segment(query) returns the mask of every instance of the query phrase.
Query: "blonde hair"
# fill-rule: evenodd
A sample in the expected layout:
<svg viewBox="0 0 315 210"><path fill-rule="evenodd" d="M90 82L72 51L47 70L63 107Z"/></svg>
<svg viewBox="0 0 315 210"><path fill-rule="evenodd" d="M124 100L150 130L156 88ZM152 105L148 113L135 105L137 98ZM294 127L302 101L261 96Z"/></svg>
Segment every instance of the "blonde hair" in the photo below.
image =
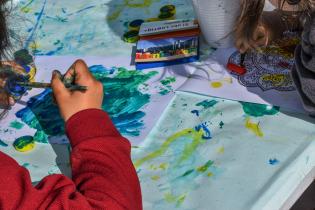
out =
<svg viewBox="0 0 315 210"><path fill-rule="evenodd" d="M240 43L244 45L250 46L252 49L256 47L252 45L256 42L254 35L259 26L262 26L262 17L264 9L265 4L265 0L241 0L241 11L235 26L235 34L236 44L238 48L241 48ZM280 12L286 3L289 5L297 7L298 11L301 11L301 16L305 17L309 16L313 7L314 0L278 0L278 8ZM265 36L268 36L266 30L265 32Z"/></svg>

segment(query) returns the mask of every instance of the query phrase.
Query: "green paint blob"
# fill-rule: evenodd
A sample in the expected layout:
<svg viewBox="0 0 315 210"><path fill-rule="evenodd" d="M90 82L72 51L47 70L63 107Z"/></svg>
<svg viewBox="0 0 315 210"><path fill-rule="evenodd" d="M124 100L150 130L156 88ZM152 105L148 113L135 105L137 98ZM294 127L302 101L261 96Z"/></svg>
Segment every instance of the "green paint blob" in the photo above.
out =
<svg viewBox="0 0 315 210"><path fill-rule="evenodd" d="M23 136L19 138L18 138L14 141L13 145L16 150L20 152L26 152L32 150L34 148L35 144L34 138L31 136Z"/></svg>
<svg viewBox="0 0 315 210"><path fill-rule="evenodd" d="M14 121L10 123L10 127L18 130L22 129L24 126L24 124L17 121Z"/></svg>
<svg viewBox="0 0 315 210"><path fill-rule="evenodd" d="M48 135L43 131L38 130L35 134L34 136L34 140L37 142L42 143L48 143Z"/></svg>
<svg viewBox="0 0 315 210"><path fill-rule="evenodd" d="M254 117L259 117L267 115L275 115L279 112L280 108L274 106L274 107L266 105L261 104L257 104L245 102L239 102L242 104L244 112L248 115Z"/></svg>
<svg viewBox="0 0 315 210"><path fill-rule="evenodd" d="M219 102L215 100L205 100L201 102L195 105L197 106L201 106L206 109L210 108L214 106Z"/></svg>
<svg viewBox="0 0 315 210"><path fill-rule="evenodd" d="M33 57L29 54L28 50L24 49L23 49L21 50L20 50L14 53L14 60L23 65L27 65L33 62Z"/></svg>
<svg viewBox="0 0 315 210"><path fill-rule="evenodd" d="M171 85L172 83L176 82L176 78L174 77L166 77L165 79L160 81L160 82L162 85L162 87L160 87L160 91L159 94L162 95L166 95L172 91L173 89Z"/></svg>
<svg viewBox="0 0 315 210"><path fill-rule="evenodd" d="M57 45L62 41L58 40L57 40L52 44Z"/></svg>
<svg viewBox="0 0 315 210"><path fill-rule="evenodd" d="M209 167L210 167L215 163L211 160L209 160L206 164L198 168L197 171L203 173L207 171Z"/></svg>
<svg viewBox="0 0 315 210"><path fill-rule="evenodd" d="M176 78L174 77L169 77L165 78L165 79L160 81L161 84L167 86L165 85L170 85L172 83L176 82Z"/></svg>
<svg viewBox="0 0 315 210"><path fill-rule="evenodd" d="M9 145L7 144L1 140L0 141L0 146L7 147Z"/></svg>
<svg viewBox="0 0 315 210"><path fill-rule="evenodd" d="M161 95L166 95L171 91L167 89L163 89L158 93Z"/></svg>

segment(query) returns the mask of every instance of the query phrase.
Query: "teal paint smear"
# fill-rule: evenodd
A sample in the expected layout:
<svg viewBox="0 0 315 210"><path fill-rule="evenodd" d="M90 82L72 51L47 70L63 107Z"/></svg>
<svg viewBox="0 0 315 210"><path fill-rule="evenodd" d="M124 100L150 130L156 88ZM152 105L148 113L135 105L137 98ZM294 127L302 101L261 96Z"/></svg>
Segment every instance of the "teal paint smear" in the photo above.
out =
<svg viewBox="0 0 315 210"><path fill-rule="evenodd" d="M192 169L187 171L182 175L179 177L185 177L191 174L196 170Z"/></svg>
<svg viewBox="0 0 315 210"><path fill-rule="evenodd" d="M223 121L222 121L219 123L220 129L223 129L224 124L225 125Z"/></svg>
<svg viewBox="0 0 315 210"><path fill-rule="evenodd" d="M34 137L35 142L48 143L48 136L57 136L65 134L64 126L64 122L59 113L58 107L54 104L51 91L52 90L48 89L38 95L33 97L27 102L27 106L23 109L17 112L16 115L20 119L31 128L36 129L37 131Z"/></svg>
<svg viewBox="0 0 315 210"><path fill-rule="evenodd" d="M10 123L10 127L18 130L22 129L24 126L24 124L17 121L14 121Z"/></svg>
<svg viewBox="0 0 315 210"><path fill-rule="evenodd" d="M261 104L257 104L245 102L240 102L242 105L244 112L248 115L254 117L259 117L267 115L276 115L280 110L280 108L275 106L273 107L266 105Z"/></svg>
<svg viewBox="0 0 315 210"><path fill-rule="evenodd" d="M176 78L174 77L166 77L165 79L160 81L161 84L165 86L172 84L170 83L175 83L176 82Z"/></svg>
<svg viewBox="0 0 315 210"><path fill-rule="evenodd" d="M139 136L142 128L144 127L143 118L146 114L141 109L150 102L151 95L140 92L138 87L143 84L159 72L152 71L146 73L134 70L130 71L124 68L106 68L101 65L90 66L90 70L96 79L102 83L104 87L104 99L102 107L110 116L113 122L122 135L131 136ZM64 123L59 113L58 107L53 103L51 90L48 89L40 94L31 98L27 103L26 107L16 113L17 117L30 127L37 130L34 137L36 142L47 143L50 136L61 136L65 134Z"/></svg>
<svg viewBox="0 0 315 210"><path fill-rule="evenodd" d="M197 106L201 106L205 109L206 109L210 108L214 106L219 102L215 100L205 100L201 102L195 105Z"/></svg>
<svg viewBox="0 0 315 210"><path fill-rule="evenodd" d="M7 147L8 147L8 144L7 144L1 140L0 141L0 146Z"/></svg>
<svg viewBox="0 0 315 210"><path fill-rule="evenodd" d="M173 89L171 85L171 84L176 82L176 78L174 77L166 77L165 79L160 81L161 85L159 94L162 95L166 95L170 93L172 90L173 92Z"/></svg>
<svg viewBox="0 0 315 210"><path fill-rule="evenodd" d="M170 93L170 90L168 89L163 89L158 93L161 95L166 95Z"/></svg>
<svg viewBox="0 0 315 210"><path fill-rule="evenodd" d="M24 163L22 166L22 167L27 168L31 165L28 163Z"/></svg>

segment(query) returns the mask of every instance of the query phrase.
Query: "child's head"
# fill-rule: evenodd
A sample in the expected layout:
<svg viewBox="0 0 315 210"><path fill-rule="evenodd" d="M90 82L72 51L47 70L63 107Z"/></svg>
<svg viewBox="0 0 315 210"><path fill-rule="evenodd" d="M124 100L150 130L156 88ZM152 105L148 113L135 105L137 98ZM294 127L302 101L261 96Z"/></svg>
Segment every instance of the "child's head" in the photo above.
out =
<svg viewBox="0 0 315 210"><path fill-rule="evenodd" d="M6 18L8 11L6 8L6 2L7 4L8 0L0 0L0 60L1 60L5 57L7 48L8 48L10 42L9 37L9 31L8 33Z"/></svg>
<svg viewBox="0 0 315 210"><path fill-rule="evenodd" d="M255 32L257 36L257 30L262 26L261 21L264 8L265 4L265 0L241 0L241 12L238 20L236 24L235 34L236 40L248 46L254 47L253 44L256 41ZM271 3L280 11L284 10L289 11L299 11L304 13L309 14L312 8L313 0L270 0ZM258 34L262 36L266 35L267 32L261 29Z"/></svg>

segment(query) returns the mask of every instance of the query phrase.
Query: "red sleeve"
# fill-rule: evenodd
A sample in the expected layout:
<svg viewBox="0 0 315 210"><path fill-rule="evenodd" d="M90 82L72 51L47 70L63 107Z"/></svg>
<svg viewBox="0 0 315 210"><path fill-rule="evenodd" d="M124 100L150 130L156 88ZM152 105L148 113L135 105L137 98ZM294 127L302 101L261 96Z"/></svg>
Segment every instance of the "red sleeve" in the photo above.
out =
<svg viewBox="0 0 315 210"><path fill-rule="evenodd" d="M51 175L46 177L35 187L32 186L29 173L25 168L20 166L11 158L0 152L0 209L99 209L118 210L122 209L135 210L142 210L142 203L140 186L138 178L130 157L131 147L129 142L121 136L115 128L107 114L100 110L92 109L79 112L69 119L66 125L66 130L72 146L71 158L72 176L72 180L62 175Z"/></svg>

